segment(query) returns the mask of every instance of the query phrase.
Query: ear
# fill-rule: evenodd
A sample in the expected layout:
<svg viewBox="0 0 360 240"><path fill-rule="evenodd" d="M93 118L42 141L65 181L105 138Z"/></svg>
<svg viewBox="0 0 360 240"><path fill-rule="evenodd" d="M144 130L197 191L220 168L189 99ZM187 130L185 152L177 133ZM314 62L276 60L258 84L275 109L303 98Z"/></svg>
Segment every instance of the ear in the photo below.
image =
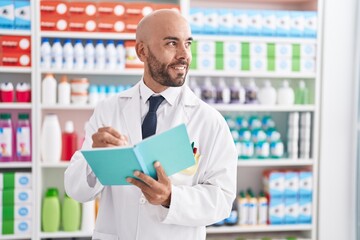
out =
<svg viewBox="0 0 360 240"><path fill-rule="evenodd" d="M136 53L138 58L143 62L145 61L146 57L146 50L145 46L143 42L137 42L135 46Z"/></svg>

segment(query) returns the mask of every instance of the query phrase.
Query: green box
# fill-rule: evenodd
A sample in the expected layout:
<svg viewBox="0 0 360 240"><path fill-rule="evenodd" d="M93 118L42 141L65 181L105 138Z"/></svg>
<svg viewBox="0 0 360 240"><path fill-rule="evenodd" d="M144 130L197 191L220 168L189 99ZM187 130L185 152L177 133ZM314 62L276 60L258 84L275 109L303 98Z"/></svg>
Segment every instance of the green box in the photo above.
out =
<svg viewBox="0 0 360 240"><path fill-rule="evenodd" d="M241 59L241 70L244 71L249 71L250 69L250 57L244 57L244 55Z"/></svg>
<svg viewBox="0 0 360 240"><path fill-rule="evenodd" d="M300 44L293 44L292 47L292 58L299 58L301 57Z"/></svg>
<svg viewBox="0 0 360 240"><path fill-rule="evenodd" d="M14 234L14 222L13 220L11 221L2 221L2 234L5 235Z"/></svg>
<svg viewBox="0 0 360 240"><path fill-rule="evenodd" d="M190 64L190 69L195 70L197 69L197 55L195 54L192 55L192 60Z"/></svg>
<svg viewBox="0 0 360 240"><path fill-rule="evenodd" d="M248 42L244 42L242 43L241 44L241 56L246 57L248 57L249 59L250 55L250 44Z"/></svg>
<svg viewBox="0 0 360 240"><path fill-rule="evenodd" d="M292 71L295 72L300 72L300 58L292 58Z"/></svg>
<svg viewBox="0 0 360 240"><path fill-rule="evenodd" d="M3 174L3 189L14 189L15 187L15 173L13 172L6 172L4 173Z"/></svg>
<svg viewBox="0 0 360 240"><path fill-rule="evenodd" d="M274 43L268 43L267 46L267 57L270 58L276 58L276 47Z"/></svg>
<svg viewBox="0 0 360 240"><path fill-rule="evenodd" d="M15 201L15 193L14 189L5 189L7 190L3 190L3 194L2 199L3 197L2 201L3 205L14 205Z"/></svg>

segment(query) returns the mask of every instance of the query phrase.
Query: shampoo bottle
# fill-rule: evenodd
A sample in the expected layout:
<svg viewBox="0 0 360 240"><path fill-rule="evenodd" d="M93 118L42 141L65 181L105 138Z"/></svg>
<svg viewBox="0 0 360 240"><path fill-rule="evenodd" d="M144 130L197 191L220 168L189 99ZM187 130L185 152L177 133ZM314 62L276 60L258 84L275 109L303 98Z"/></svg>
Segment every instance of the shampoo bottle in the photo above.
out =
<svg viewBox="0 0 360 240"><path fill-rule="evenodd" d="M278 90L277 97L277 101L279 105L290 105L294 104L294 98L295 98L293 89L289 87L289 84L287 80L284 80L282 83L281 87Z"/></svg>
<svg viewBox="0 0 360 240"><path fill-rule="evenodd" d="M265 105L275 105L276 103L276 92L275 88L272 87L270 82L271 81L267 80L264 82L264 86L259 90L258 95L258 99L260 104Z"/></svg>
<svg viewBox="0 0 360 240"><path fill-rule="evenodd" d="M60 210L60 203L58 195L58 190L55 188L49 188L46 193L45 197L43 201L42 212L41 220L42 224L42 230L45 232L55 232L59 231L60 227L60 217L61 219Z"/></svg>

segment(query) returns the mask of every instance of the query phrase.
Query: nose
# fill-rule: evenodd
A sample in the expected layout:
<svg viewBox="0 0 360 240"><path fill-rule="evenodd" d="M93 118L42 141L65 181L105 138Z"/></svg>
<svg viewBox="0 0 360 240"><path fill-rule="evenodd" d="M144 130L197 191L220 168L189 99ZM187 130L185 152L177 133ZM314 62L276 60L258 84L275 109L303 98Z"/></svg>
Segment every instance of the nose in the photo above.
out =
<svg viewBox="0 0 360 240"><path fill-rule="evenodd" d="M188 60L191 56L191 52L190 47L187 47L187 46L183 44L179 44L177 51L176 59L177 57L177 59L181 59Z"/></svg>

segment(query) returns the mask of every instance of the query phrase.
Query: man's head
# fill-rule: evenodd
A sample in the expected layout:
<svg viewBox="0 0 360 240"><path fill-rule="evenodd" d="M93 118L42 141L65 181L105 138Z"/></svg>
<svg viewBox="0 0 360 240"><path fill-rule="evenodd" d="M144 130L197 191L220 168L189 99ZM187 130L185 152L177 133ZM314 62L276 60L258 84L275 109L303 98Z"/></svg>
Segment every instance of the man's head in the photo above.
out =
<svg viewBox="0 0 360 240"><path fill-rule="evenodd" d="M191 60L191 53L190 48L192 40L190 28L185 18L179 13L173 10L157 10L142 19L138 25L136 33L136 51L139 58L144 64L144 78L145 84L155 92L160 92L164 90L168 87L183 86Z"/></svg>

